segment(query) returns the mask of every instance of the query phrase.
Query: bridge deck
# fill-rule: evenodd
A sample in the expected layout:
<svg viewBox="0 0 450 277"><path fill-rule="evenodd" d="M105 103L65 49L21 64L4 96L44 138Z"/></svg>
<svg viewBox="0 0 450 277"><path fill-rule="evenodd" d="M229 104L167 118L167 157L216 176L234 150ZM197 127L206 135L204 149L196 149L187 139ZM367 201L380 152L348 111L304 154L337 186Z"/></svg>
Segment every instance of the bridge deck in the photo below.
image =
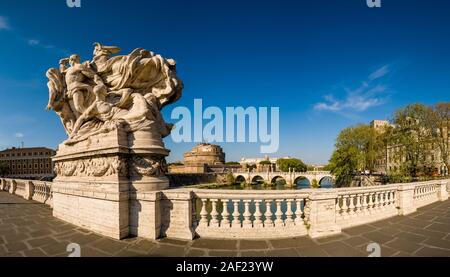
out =
<svg viewBox="0 0 450 277"><path fill-rule="evenodd" d="M378 222L344 230L339 236L312 240L308 237L292 239L250 241L242 240L222 240L200 239L193 241L180 241L169 239L163 239L156 242L139 238L134 238L118 241L104 237L54 218L50 209L45 205L23 199L0 191L0 256L67 256L66 248L69 243L78 243L81 247L81 256L243 256L368 256L366 248L369 243L376 242L381 245L381 256L450 256L450 200L433 204L420 209L415 213L408 216L396 217Z"/></svg>

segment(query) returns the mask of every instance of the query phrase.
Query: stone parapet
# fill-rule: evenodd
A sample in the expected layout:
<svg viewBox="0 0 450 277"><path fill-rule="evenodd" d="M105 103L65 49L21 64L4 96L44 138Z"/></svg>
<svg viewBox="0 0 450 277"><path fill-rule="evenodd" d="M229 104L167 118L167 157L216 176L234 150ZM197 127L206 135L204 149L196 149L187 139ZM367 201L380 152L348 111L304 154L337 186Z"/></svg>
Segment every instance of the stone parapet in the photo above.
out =
<svg viewBox="0 0 450 277"><path fill-rule="evenodd" d="M126 191L114 193L110 192L101 193L102 186L82 184L83 189L76 187L81 184L56 182L51 183L10 179L0 179L1 189L14 193L22 184L25 192L17 196L54 204L58 209L54 209L55 216L91 230L115 238L122 238L131 234L150 239L165 237L190 240L197 236L204 238L237 239L262 239L295 237L307 235L314 238L323 237L338 234L344 229L369 223L399 215L407 215L426 205L439 201L448 200L448 187L450 180L443 180L381 186L365 188L315 189L276 191L190 189L186 188L156 191ZM112 184L106 182L103 186L107 187Z"/></svg>

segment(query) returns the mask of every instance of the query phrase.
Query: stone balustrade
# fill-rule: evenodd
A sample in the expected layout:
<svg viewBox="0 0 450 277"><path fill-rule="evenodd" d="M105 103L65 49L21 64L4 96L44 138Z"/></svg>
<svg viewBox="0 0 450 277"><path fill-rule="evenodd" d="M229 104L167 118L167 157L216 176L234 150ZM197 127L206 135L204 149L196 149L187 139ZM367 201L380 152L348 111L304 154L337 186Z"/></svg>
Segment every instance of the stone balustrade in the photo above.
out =
<svg viewBox="0 0 450 277"><path fill-rule="evenodd" d="M24 198L24 199L37 201L38 202L52 206L52 183L32 180L28 180L12 179L0 178L0 191L6 191L12 194L17 195Z"/></svg>
<svg viewBox="0 0 450 277"><path fill-rule="evenodd" d="M397 185L389 185L387 186L365 188L343 189L337 189L336 210L336 223L342 228L346 228L363 224L375 221L392 216L398 215L397 206Z"/></svg>
<svg viewBox="0 0 450 277"><path fill-rule="evenodd" d="M344 229L377 221L399 215L406 215L414 212L419 208L434 202L447 200L450 180L437 180L432 181L371 187L328 189L313 189L274 191L230 190L179 189L161 192L166 195L162 209L170 210L170 223L177 221L176 226L172 227L166 222L167 232L162 234L173 238L191 239L196 236L210 238L241 238L250 239L273 238L282 238L308 235L314 238L338 234ZM174 200L177 204L172 204L171 195L175 195ZM187 216L186 211L191 211L191 217ZM180 201L184 201L185 205L180 205Z"/></svg>
<svg viewBox="0 0 450 277"><path fill-rule="evenodd" d="M193 190L193 196L194 200L193 221L195 232L201 237L260 238L294 237L306 235L307 231L305 219L305 208L307 208L307 200L309 193L301 191L265 191L201 190Z"/></svg>
<svg viewBox="0 0 450 277"><path fill-rule="evenodd" d="M137 236L152 239L164 237L190 240L197 236L205 238L223 238L265 239L294 237L308 235L313 238L339 234L343 229L373 222L399 215L406 215L414 212L419 208L435 202L447 200L450 189L450 180L435 180L431 181L371 187L327 189L284 190L280 191L236 190L216 190L185 188L148 192L139 195L141 202L140 211L149 214L138 223L143 229ZM52 205L52 183L48 182L10 179L0 179L0 190L9 192L30 200Z"/></svg>
<svg viewBox="0 0 450 277"><path fill-rule="evenodd" d="M426 184L415 186L414 191L413 200L414 198L414 205L417 207L421 207L437 201L438 201L439 196L438 195L439 185L438 185L434 183L428 183L430 184Z"/></svg>

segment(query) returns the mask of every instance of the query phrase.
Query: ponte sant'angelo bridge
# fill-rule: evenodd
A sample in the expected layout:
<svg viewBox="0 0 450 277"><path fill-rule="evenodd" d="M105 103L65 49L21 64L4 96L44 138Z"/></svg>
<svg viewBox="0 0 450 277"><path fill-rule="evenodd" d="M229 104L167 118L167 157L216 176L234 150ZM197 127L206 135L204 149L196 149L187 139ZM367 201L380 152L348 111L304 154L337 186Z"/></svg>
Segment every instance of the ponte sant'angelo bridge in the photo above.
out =
<svg viewBox="0 0 450 277"><path fill-rule="evenodd" d="M274 183L278 180L283 179L288 185L292 185L297 184L300 180L304 179L308 180L309 184L313 184L314 179L320 184L325 180L329 180L330 182L334 182L335 178L330 171L317 171L297 172L293 171L287 172L281 172L269 171L265 172L237 171L232 171L233 175L237 183L245 182L250 184L253 183L262 182L270 184Z"/></svg>

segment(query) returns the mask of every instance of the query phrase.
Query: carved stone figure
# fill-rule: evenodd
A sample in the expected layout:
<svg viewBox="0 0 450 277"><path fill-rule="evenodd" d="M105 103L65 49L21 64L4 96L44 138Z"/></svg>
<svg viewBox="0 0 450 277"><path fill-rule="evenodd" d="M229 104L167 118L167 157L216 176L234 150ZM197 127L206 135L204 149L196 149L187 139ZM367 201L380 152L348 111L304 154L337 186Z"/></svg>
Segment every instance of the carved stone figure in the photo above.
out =
<svg viewBox="0 0 450 277"><path fill-rule="evenodd" d="M174 60L167 60L144 49L136 49L128 56L111 56L119 52L120 48L113 46L104 46L95 42L94 56L93 60L81 63L78 55L72 55L68 58L60 60L60 70L53 68L48 70L47 75L49 79L48 85L50 93L47 109L52 109L59 115L69 138L65 143L72 144L86 139L91 135L109 131L120 126L132 132L151 126L155 129L150 132L157 132L163 137L169 135L172 125L166 124L160 112L164 106L177 100L181 95L183 85L176 75L176 64Z"/></svg>

